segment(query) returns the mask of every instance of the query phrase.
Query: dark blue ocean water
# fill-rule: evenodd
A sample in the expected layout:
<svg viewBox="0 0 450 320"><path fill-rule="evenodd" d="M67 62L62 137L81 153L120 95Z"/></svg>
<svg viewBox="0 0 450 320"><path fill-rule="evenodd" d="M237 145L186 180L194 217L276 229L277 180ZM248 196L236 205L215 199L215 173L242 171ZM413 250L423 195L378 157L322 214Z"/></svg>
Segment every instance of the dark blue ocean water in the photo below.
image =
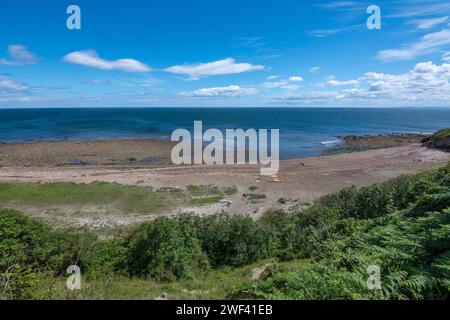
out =
<svg viewBox="0 0 450 320"><path fill-rule="evenodd" d="M192 129L194 120L202 120L204 128L218 128L223 130L229 128L280 129L280 152L282 158L317 155L336 141L336 136L393 133L429 133L444 127L450 127L450 109L438 108L384 108L380 109L342 108L304 108L300 109L288 108L229 108L225 109L211 108L83 108L74 109L63 108L59 109L0 109L0 142L18 142L42 140L85 140L139 138L155 138L168 139L173 130L180 128Z"/></svg>

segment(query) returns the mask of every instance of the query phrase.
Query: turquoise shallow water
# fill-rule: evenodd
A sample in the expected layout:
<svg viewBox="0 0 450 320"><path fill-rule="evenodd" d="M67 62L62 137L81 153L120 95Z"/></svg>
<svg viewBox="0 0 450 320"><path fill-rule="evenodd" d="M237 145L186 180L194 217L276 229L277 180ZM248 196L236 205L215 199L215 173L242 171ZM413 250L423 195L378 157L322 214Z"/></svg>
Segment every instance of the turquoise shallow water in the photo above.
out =
<svg viewBox="0 0 450 320"><path fill-rule="evenodd" d="M77 109L62 108L58 109L0 109L0 142L18 142L42 140L95 140L99 139L152 138L168 139L173 130L180 128L192 129L194 120L203 120L204 130L208 128L218 128L222 130L229 128L280 129L280 152L281 158L318 155L324 150L338 141L337 136L352 135L397 133L429 133L444 127L450 127L450 108L357 108L238 108L219 109L215 108L81 108Z"/></svg>

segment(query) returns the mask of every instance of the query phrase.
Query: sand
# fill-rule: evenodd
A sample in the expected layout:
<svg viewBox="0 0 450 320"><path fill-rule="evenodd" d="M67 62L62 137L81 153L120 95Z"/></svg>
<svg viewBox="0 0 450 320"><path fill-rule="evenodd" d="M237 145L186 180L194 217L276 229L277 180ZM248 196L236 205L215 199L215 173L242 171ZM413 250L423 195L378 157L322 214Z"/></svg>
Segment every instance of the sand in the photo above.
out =
<svg viewBox="0 0 450 320"><path fill-rule="evenodd" d="M234 213L258 216L268 208L279 207L285 208L306 205L322 195L353 185L362 186L384 181L402 174L419 172L431 168L444 165L450 158L450 154L424 147L419 144L410 144L405 146L334 155L281 161L279 174L276 179L259 175L259 167L252 165L198 165L177 167L167 164L169 146L162 141L127 141L90 142L90 144L71 142L51 142L23 145L0 145L0 182L64 182L87 183L96 181L115 182L123 184L159 187L184 187L188 185L215 185L221 187L236 186L239 193L226 197L228 201L209 208L177 208L176 213L190 211L202 214L208 214L223 210ZM258 188L250 193L262 194L267 197L254 202L247 201L242 195L249 192L251 185ZM69 160L75 156L81 159L89 159L90 163L85 165L70 165ZM138 162L143 159L153 157L167 160L156 163ZM61 155L47 161L49 154ZM123 160L128 158L136 158L131 164ZM115 163L108 159L117 159Z"/></svg>

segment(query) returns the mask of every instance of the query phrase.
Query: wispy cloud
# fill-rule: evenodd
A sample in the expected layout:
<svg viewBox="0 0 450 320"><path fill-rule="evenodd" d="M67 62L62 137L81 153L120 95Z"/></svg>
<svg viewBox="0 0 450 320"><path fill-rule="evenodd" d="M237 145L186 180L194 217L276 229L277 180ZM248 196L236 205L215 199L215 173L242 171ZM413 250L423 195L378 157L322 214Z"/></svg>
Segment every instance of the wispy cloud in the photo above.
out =
<svg viewBox="0 0 450 320"><path fill-rule="evenodd" d="M0 59L0 65L20 66L30 64L36 64L39 60L36 55L29 51L25 46L21 45L10 45L7 50L8 54L10 57L10 59L3 59L5 58Z"/></svg>
<svg viewBox="0 0 450 320"><path fill-rule="evenodd" d="M188 97L236 97L253 95L257 94L257 89L253 88L243 88L237 85L231 85L224 87L218 87L204 88L193 91L186 92L182 92L181 95Z"/></svg>
<svg viewBox="0 0 450 320"><path fill-rule="evenodd" d="M177 74L185 75L189 76L189 80L197 80L204 77L210 76L223 75L236 74L248 72L258 70L263 70L266 68L261 65L255 65L248 63L238 63L232 58L226 58L226 59L205 63L178 65L170 67L164 70L170 73Z"/></svg>
<svg viewBox="0 0 450 320"><path fill-rule="evenodd" d="M261 84L261 87L265 89L281 89L296 90L300 88L300 86L296 83L302 82L304 81L303 77L296 75L298 76L292 76L287 79L281 79L277 81L268 81Z"/></svg>
<svg viewBox="0 0 450 320"><path fill-rule="evenodd" d="M415 19L408 22L408 24L412 24L416 26L419 29L430 29L438 25L440 25L446 23L448 19L448 15L443 17L436 18L420 19Z"/></svg>
<svg viewBox="0 0 450 320"><path fill-rule="evenodd" d="M450 44L450 29L443 29L443 30L425 35L418 42L406 45L399 49L395 49L383 50L378 52L377 57L379 60L387 62L388 61L409 60L424 55L432 53L438 51L442 47Z"/></svg>
<svg viewBox="0 0 450 320"><path fill-rule="evenodd" d="M287 80L280 80L278 81L271 81L262 83L261 87L267 89L283 88L286 87L289 83L289 81Z"/></svg>
<svg viewBox="0 0 450 320"><path fill-rule="evenodd" d="M320 66L313 66L315 67L311 67L309 70L310 73L315 74L319 72L320 72L321 68Z"/></svg>
<svg viewBox="0 0 450 320"><path fill-rule="evenodd" d="M321 38L328 37L339 33L352 31L363 28L363 24L353 24L355 25L351 25L340 27L328 29L319 29L308 31L308 34L311 36Z"/></svg>
<svg viewBox="0 0 450 320"><path fill-rule="evenodd" d="M331 9L351 9L357 7L359 8L360 6L361 5L354 1L335 1L321 5L322 8Z"/></svg>
<svg viewBox="0 0 450 320"><path fill-rule="evenodd" d="M105 79L93 79L89 80L83 81L84 84L95 85L109 84L113 83L109 80Z"/></svg>
<svg viewBox="0 0 450 320"><path fill-rule="evenodd" d="M263 37L259 36L255 36L251 37L237 37L232 39L235 43L234 47L243 48L259 48L265 46L265 44L263 41Z"/></svg>
<svg viewBox="0 0 450 320"><path fill-rule="evenodd" d="M30 88L27 84L19 82L14 81L10 79L10 75L6 74L0 74L0 103L7 102L5 103L17 101L20 102L25 102L29 101L29 95Z"/></svg>
<svg viewBox="0 0 450 320"><path fill-rule="evenodd" d="M385 15L385 18L409 18L426 16L439 15L445 14L450 12L450 3L447 1L427 1L427 3L412 3L409 1L404 3L396 9L393 13Z"/></svg>
<svg viewBox="0 0 450 320"><path fill-rule="evenodd" d="M0 92L12 92L25 91L29 89L29 87L25 84L17 82L15 82L9 79L5 78L0 78Z"/></svg>
<svg viewBox="0 0 450 320"><path fill-rule="evenodd" d="M450 62L450 51L446 52L444 52L442 58L443 61L446 62Z"/></svg>
<svg viewBox="0 0 450 320"><path fill-rule="evenodd" d="M95 50L84 50L82 51L76 51L68 54L64 56L63 60L68 63L77 64L88 67L104 70L118 70L128 72L147 72L152 71L150 67L143 63L134 59L127 58L115 60L107 60L99 57Z"/></svg>

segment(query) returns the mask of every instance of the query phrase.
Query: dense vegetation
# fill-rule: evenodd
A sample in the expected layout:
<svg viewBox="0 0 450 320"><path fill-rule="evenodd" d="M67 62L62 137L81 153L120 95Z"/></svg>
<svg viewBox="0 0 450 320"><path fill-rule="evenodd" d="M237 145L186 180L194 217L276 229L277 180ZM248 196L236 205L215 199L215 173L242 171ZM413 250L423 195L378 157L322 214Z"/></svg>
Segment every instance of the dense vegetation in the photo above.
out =
<svg viewBox="0 0 450 320"><path fill-rule="evenodd" d="M309 208L299 212L269 211L256 221L247 216L234 216L223 213L205 217L183 215L175 219L161 218L135 227L112 239L99 241L97 236L89 232L53 230L43 224L16 211L4 210L0 211L0 294L7 299L33 298L55 298L54 290L69 265L77 264L83 272L84 281L95 284L98 279L115 277L112 282L127 287L149 278L154 283L160 283L166 289L175 284L192 287L195 283L204 290L214 291L224 286L217 281L219 272L221 281L227 282L226 275L238 280L221 292L214 292L214 297L284 299L448 299L450 295L450 164L442 168L417 175L406 175L382 184L377 184L359 189L352 187L322 198ZM368 266L378 266L381 272L381 290L370 290L367 285ZM247 276L242 278L241 271L258 264L268 264L260 279L253 281ZM209 288L199 282L211 278Z"/></svg>

